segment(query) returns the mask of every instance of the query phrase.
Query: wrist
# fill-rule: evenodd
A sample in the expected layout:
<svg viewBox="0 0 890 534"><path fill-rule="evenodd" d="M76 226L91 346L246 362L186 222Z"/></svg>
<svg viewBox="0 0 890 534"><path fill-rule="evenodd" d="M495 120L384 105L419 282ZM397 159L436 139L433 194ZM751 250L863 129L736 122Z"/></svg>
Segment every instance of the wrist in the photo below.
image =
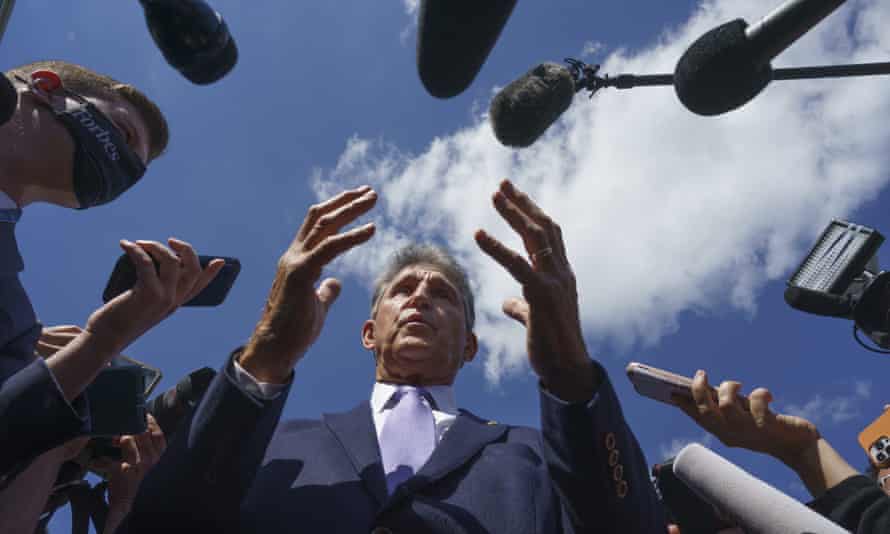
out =
<svg viewBox="0 0 890 534"><path fill-rule="evenodd" d="M820 456L819 443L823 439L817 435L809 442L803 445L790 450L776 451L769 454L797 473L802 473L809 472L820 463Z"/></svg>
<svg viewBox="0 0 890 534"><path fill-rule="evenodd" d="M540 377L542 385L550 392L561 400L572 403L589 401L593 397L603 380L602 372L596 364L587 357L584 362L569 367L553 369Z"/></svg>
<svg viewBox="0 0 890 534"><path fill-rule="evenodd" d="M235 355L235 361L249 374L255 379L260 382L276 384L284 384L288 382L292 373L292 366L282 362L281 358L275 357L275 352L269 347L251 340L241 353Z"/></svg>

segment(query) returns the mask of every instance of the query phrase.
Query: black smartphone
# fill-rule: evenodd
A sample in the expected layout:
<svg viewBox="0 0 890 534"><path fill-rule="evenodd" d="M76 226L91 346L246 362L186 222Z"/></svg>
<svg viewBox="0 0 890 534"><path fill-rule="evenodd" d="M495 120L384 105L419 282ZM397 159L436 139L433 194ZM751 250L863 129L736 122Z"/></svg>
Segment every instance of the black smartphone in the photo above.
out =
<svg viewBox="0 0 890 534"><path fill-rule="evenodd" d="M214 259L218 258L225 261L225 265L213 280L197 295L182 306L217 306L222 304L240 272L241 266L239 259L216 256L199 256L200 265L203 269ZM132 262L127 255L123 253L117 261L106 287L102 295L103 301L107 302L136 285L138 276ZM155 267L158 268L157 261Z"/></svg>
<svg viewBox="0 0 890 534"><path fill-rule="evenodd" d="M146 408L146 374L141 366L128 364L109 366L101 371L96 378L86 389L86 394L89 401L89 412L91 424L91 435L97 437L106 437L141 434L147 429Z"/></svg>

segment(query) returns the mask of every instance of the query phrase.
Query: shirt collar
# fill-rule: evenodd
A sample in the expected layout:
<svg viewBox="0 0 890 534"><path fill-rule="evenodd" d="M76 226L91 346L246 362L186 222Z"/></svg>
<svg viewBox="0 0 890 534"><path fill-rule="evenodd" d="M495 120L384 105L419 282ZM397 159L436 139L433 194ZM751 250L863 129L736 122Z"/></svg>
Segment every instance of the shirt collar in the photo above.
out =
<svg viewBox="0 0 890 534"><path fill-rule="evenodd" d="M453 387L449 385L423 386L423 388L432 396L435 403L435 410L452 415L458 415L454 394ZM386 383L384 382L376 382L373 389L370 401L371 407L373 412L378 413L390 407L388 403L397 389L399 384Z"/></svg>
<svg viewBox="0 0 890 534"><path fill-rule="evenodd" d="M19 209L19 207L11 197L0 189L0 210L4 210L8 209L10 210Z"/></svg>

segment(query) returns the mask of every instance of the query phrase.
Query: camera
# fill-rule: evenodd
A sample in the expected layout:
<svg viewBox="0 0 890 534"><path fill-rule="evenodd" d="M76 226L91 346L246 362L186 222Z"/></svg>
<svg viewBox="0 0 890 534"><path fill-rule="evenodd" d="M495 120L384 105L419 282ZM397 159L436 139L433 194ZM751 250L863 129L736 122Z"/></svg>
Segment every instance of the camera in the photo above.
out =
<svg viewBox="0 0 890 534"><path fill-rule="evenodd" d="M869 455L875 465L879 468L889 467L890 463L887 459L890 459L890 437L885 436L881 436L869 447Z"/></svg>
<svg viewBox="0 0 890 534"><path fill-rule="evenodd" d="M854 337L864 348L876 352L890 352L882 349L890 349L890 323L887 312L890 307L890 273L879 269L876 254L885 238L876 230L862 225L834 219L822 233L810 252L788 281L784 297L791 307L809 313L852 320L854 324ZM879 349L871 348L861 340L858 333L861 329Z"/></svg>

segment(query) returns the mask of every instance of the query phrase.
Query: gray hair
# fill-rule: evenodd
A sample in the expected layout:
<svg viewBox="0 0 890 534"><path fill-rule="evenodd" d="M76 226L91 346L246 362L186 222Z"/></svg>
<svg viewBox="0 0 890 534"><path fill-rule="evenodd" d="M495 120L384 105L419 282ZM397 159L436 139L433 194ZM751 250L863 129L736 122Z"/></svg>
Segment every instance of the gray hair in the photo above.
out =
<svg viewBox="0 0 890 534"><path fill-rule="evenodd" d="M459 290L463 300L466 323L468 331L472 331L475 322L474 299L466 272L456 259L442 248L431 244L409 244L396 251L390 258L381 274L375 279L371 308L371 317L376 314L378 303L387 285L405 268L414 265L423 264L433 266L442 273Z"/></svg>

